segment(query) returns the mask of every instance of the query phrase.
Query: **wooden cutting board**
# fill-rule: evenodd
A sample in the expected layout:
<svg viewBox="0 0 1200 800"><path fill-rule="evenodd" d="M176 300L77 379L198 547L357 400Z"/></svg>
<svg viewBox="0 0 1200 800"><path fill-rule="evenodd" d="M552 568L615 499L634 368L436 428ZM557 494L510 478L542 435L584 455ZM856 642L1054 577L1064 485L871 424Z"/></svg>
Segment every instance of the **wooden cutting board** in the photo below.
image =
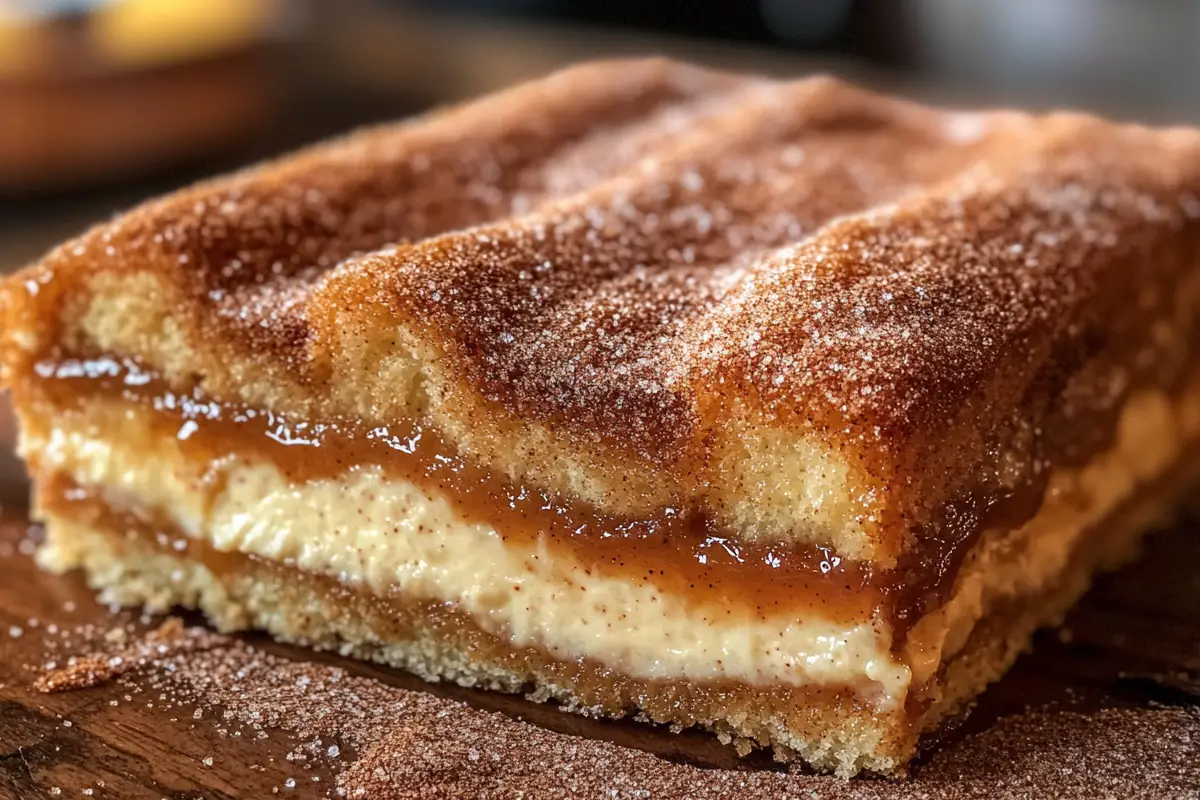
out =
<svg viewBox="0 0 1200 800"><path fill-rule="evenodd" d="M1143 560L1100 582L1059 631L1046 631L1006 678L990 690L964 722L929 745L910 779L849 781L784 772L761 758L742 763L711 737L583 718L518 698L424 683L402 673L249 636L235 644L235 657L269 675L340 665L348 679L364 679L344 702L372 706L375 687L387 697L426 698L430 692L504 715L475 714L447 700L430 701L420 714L402 701L382 724L405 729L405 735L375 746L393 759L387 769L356 762L355 737L322 736L283 714L278 724L245 725L246 708L227 713L162 692L163 679L133 671L90 688L46 694L33 687L49 666L61 668L84 640L112 642L154 627L160 621L99 606L79 576L54 577L38 571L30 555L39 531L11 515L0 527L0 798L150 798L337 797L338 787L362 797L592 797L611 790L621 797L1056 797L1200 797L1200 529L1190 522L1151 539ZM364 785L345 782L354 771L375 774ZM320 751L314 759L295 756L303 743ZM504 739L503 753L486 757Z"/></svg>

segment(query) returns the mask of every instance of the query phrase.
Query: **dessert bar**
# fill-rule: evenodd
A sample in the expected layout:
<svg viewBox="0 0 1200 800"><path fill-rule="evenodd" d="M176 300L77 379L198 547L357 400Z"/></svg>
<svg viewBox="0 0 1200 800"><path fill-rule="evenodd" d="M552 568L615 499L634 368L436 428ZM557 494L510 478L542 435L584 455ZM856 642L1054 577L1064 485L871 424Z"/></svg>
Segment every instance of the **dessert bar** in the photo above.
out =
<svg viewBox="0 0 1200 800"><path fill-rule="evenodd" d="M1139 537L1170 512L1200 465L1200 131L1122 125L1079 114L936 110L818 77L780 83L648 59L585 65L457 107L359 133L149 202L64 244L2 285L2 357L47 538L39 559L49 569L83 568L93 584L121 603L200 608L222 630L250 628L443 679L551 700L577 712L709 729L744 752L757 747L840 774L901 771L921 735L964 707L1085 589L1093 573L1131 556Z"/></svg>

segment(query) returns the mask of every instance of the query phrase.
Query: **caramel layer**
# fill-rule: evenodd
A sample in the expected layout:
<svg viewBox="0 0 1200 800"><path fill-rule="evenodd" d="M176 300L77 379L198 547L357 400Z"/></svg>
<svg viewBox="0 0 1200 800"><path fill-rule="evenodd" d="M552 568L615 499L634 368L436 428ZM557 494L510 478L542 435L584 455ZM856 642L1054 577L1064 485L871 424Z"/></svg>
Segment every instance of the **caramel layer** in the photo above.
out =
<svg viewBox="0 0 1200 800"><path fill-rule="evenodd" d="M884 570L842 558L828 548L744 542L718 526L701 509L667 508L639 518L614 516L552 493L516 483L473 464L428 426L412 423L366 429L353 422L295 421L273 413L213 401L197 389L177 391L131 361L102 357L41 362L28 387L66 413L93 398L115 399L139 409L155 437L176 441L186 459L205 468L195 487L200 496L216 497L222 486L224 466L238 459L260 459L276 465L294 483L335 479L358 467L371 466L421 487L427 495L448 498L462 519L487 525L504 538L535 552L539 545L564 550L586 571L652 585L699 608L752 608L762 617L785 615L800 619L812 609L833 622L859 623L879 612L894 625L895 641L926 612L944 603L968 553L983 530L1013 530L1035 514L1044 494L1046 473L1011 490L969 496L945 512L951 523L926 533L895 570Z"/></svg>
<svg viewBox="0 0 1200 800"><path fill-rule="evenodd" d="M422 487L427 494L449 497L463 519L488 525L507 541L567 548L583 569L652 584L695 605L718 608L733 605L755 608L762 617L819 607L822 616L836 622L862 622L885 604L897 575L842 558L826 547L784 547L741 542L718 528L708 516L697 510L663 508L651 517L629 518L605 514L557 495L515 483L472 464L429 427L414 423L364 429L352 423L295 421L276 414L216 402L197 391L175 391L131 361L104 357L43 362L37 369L36 391L65 413L95 397L118 398L139 408L157 436L175 439L189 460L210 466L197 490L215 496L222 483L221 465L233 458L268 459L297 483L337 477L356 467L375 466Z"/></svg>

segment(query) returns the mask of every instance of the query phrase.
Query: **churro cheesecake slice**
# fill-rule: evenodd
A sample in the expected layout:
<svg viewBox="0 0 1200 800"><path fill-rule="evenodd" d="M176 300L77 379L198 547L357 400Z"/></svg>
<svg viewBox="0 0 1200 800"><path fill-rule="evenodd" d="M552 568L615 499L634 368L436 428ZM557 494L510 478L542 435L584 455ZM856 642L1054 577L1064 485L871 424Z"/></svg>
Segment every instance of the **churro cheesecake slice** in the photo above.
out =
<svg viewBox="0 0 1200 800"><path fill-rule="evenodd" d="M819 78L782 82L720 74L660 60L590 64L456 108L362 132L152 201L65 244L4 283L2 356L47 537L39 558L51 570L79 569L118 602L200 608L221 629L249 628L405 668L427 678L529 694L589 714L707 728L745 752L757 747L840 774L900 771L923 734L966 705L1084 590L1096 570L1118 563L1174 504L1200 464L1200 132L1116 124L1081 114L938 111Z"/></svg>

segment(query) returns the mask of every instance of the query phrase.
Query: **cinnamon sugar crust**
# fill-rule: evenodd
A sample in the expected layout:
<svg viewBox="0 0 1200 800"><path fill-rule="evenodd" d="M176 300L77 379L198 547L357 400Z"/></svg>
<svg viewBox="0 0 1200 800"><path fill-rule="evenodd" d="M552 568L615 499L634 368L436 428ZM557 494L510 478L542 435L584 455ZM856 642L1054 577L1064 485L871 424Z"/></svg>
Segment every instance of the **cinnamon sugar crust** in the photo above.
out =
<svg viewBox="0 0 1200 800"><path fill-rule="evenodd" d="M891 563L925 536L955 537L946 504L1007 491L1087 449L1078 431L1095 429L1138 381L1169 381L1190 353L1197 292L1176 290L1195 264L1200 213L1200 133L1119 125L1083 115L940 111L878 96L823 77L779 84L652 60L588 65L430 117L367 131L149 203L61 247L4 286L5 362L11 383L56 351L136 356L176 386L307 418L431 419L462 453L511 477L624 514L671 506L704 509L744 538L829 543L847 556Z"/></svg>

